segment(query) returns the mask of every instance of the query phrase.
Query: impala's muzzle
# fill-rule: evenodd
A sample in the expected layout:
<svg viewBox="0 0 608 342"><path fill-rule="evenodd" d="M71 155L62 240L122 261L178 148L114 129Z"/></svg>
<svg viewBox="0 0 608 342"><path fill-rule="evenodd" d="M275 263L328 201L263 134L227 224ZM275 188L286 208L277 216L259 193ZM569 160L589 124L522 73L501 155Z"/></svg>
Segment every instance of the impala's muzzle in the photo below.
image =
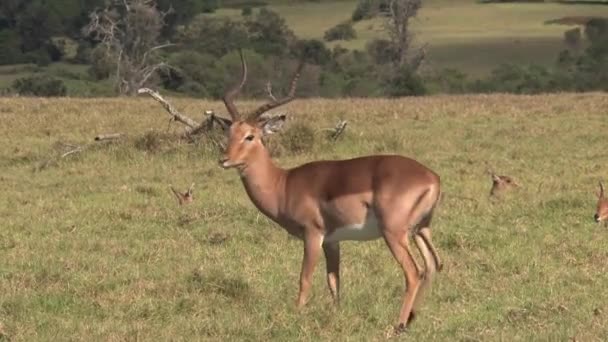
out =
<svg viewBox="0 0 608 342"><path fill-rule="evenodd" d="M228 157L224 156L225 157L220 158L219 162L220 166L224 168L225 169L230 168L232 165Z"/></svg>
<svg viewBox="0 0 608 342"><path fill-rule="evenodd" d="M596 213L594 216L594 218L595 222L599 223L601 221L599 215Z"/></svg>

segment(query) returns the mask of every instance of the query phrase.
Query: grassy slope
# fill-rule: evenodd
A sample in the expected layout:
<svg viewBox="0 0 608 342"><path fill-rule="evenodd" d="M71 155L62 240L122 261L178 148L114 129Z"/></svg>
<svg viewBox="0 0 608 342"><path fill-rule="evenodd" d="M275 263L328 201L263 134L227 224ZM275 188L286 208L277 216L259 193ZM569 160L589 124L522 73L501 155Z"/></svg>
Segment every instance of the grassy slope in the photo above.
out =
<svg viewBox="0 0 608 342"><path fill-rule="evenodd" d="M413 29L419 44L428 43L428 58L432 68L452 67L477 75L486 73L501 63L537 63L545 65L552 65L557 57L558 52L565 48L563 41L563 32L570 27L557 25L544 25L544 21L565 16L608 16L608 6L586 5L561 5L556 3L504 4L480 4L473 0L425 0L422 8L413 24ZM292 3L281 1L271 1L271 7L283 16L297 35L306 38L322 38L325 31L336 24L349 19L357 1L329 1ZM355 27L359 38L352 41L337 43L350 48L363 48L368 40L382 36L382 24L380 20L358 22ZM235 16L240 16L240 10L222 10L219 14Z"/></svg>
<svg viewBox="0 0 608 342"><path fill-rule="evenodd" d="M87 73L88 66L84 65L78 65L60 62L51 64L46 67L39 67L33 64L7 65L0 66L0 90L10 88L16 79L47 74L63 81L70 96L114 96L113 86L110 80L96 81L91 81L90 77Z"/></svg>
<svg viewBox="0 0 608 342"><path fill-rule="evenodd" d="M427 70L438 70L446 67L455 68L475 76L486 74L501 63L536 63L549 66L553 64L559 51L565 48L563 41L563 32L569 27L558 25L544 25L544 21L565 16L587 16L591 15L608 16L608 6L584 5L562 5L554 3L538 4L480 4L472 0L425 0L423 8L412 24L418 44L428 43ZM357 2L353 0L315 2L269 1L271 8L282 15L298 36L305 38L322 38L325 31L338 23L348 20ZM111 94L112 85L107 82L91 82L86 80L86 72L83 67L59 63L43 70L64 80L71 95L89 95L89 88L96 87L96 94ZM382 36L382 22L377 19L360 22L355 25L358 36L357 40L334 42L329 45L340 44L349 48L363 48L368 40ZM0 70L0 89L9 87L15 79L31 75L31 72L9 72L20 66L2 66ZM240 9L221 9L217 14L240 18ZM64 70L73 74L82 74L81 80L66 76Z"/></svg>
<svg viewBox="0 0 608 342"><path fill-rule="evenodd" d="M382 241L343 244L343 301L341 309L333 310L325 284L321 261L315 275L312 301L301 314L294 310L302 245L260 215L248 200L236 174L217 167L217 153L172 139L155 153L135 147L145 131L166 131L166 113L150 99L94 100L0 99L0 185L4 194L0 198L0 332L15 341L56 340L305 340L381 340L396 319L403 286L401 273ZM311 160L391 151L414 156L442 175L444 197L434 221L434 238L446 265L414 326L405 338L417 340L564 340L575 336L583 342L608 339L606 292L608 281L608 230L592 223L597 180L606 177L608 158L605 146L607 96L601 94L568 94L545 96L443 96L397 100L298 101L288 106L296 121L307 121L316 129L330 126L340 117L350 120L347 137L333 146L318 140L314 150L298 155L284 153L277 162L287 167ZM53 153L58 142L86 143L98 132L131 132L126 142L73 155L37 173L32 168ZM491 203L487 197L491 180L485 173L487 165L518 180L524 187L500 203ZM192 181L197 182L195 204L179 209L168 190L169 183L184 188ZM221 109L221 104L181 99L174 102L183 112L198 113L204 108Z"/></svg>

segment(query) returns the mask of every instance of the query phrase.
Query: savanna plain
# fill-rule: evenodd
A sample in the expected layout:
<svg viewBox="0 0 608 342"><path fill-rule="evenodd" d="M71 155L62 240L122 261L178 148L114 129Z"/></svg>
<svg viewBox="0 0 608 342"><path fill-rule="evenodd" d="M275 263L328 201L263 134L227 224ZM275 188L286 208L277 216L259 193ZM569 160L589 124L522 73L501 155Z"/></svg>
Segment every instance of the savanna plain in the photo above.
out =
<svg viewBox="0 0 608 342"><path fill-rule="evenodd" d="M383 341L397 320L404 284L401 271L383 241L342 243L342 304L334 308L324 280L324 260L316 268L312 299L301 312L294 308L303 245L263 216L251 204L234 170L222 170L218 164L219 153L209 139L191 140L180 138L181 128L176 122L168 126L165 111L150 98L124 99L60 99L0 98L0 341L82 341L309 340ZM602 93L525 96L498 95L442 96L396 99L297 100L281 109L290 113L284 131L267 139L278 164L287 168L307 161L394 152L416 158L441 175L443 196L433 222L433 237L445 264L412 327L398 338L426 341L560 340L597 341L608 340L608 228L593 223L598 180L608 179L608 151L606 147L608 97ZM491 182L487 169L514 177L521 186L497 201L488 198ZM197 119L206 108L224 113L221 103L172 97L175 107ZM179 207L168 185L184 189L195 181L194 203ZM325 136L340 118L350 122L344 135L334 143ZM126 138L110 143L92 144L95 134L125 132ZM67 149L87 144L88 148L61 158ZM257 102L241 101L241 108L252 108Z"/></svg>

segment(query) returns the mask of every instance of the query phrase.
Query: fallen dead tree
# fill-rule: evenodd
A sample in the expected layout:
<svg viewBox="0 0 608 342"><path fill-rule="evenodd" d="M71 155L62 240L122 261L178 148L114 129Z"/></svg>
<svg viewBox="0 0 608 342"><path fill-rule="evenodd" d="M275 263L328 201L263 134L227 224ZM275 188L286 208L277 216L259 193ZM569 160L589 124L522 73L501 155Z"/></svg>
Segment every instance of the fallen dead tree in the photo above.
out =
<svg viewBox="0 0 608 342"><path fill-rule="evenodd" d="M227 130L233 122L229 119L219 116L210 110L205 110L205 117L203 121L199 123L193 119L177 110L174 106L165 99L157 92L148 88L142 88L138 90L138 94L147 94L155 100L160 103L170 116L169 123L178 122L185 126L185 135L190 137L199 134L212 131L217 127L221 128L223 130ZM267 115L263 118L273 121L277 125L282 125L286 117L285 113L278 115Z"/></svg>

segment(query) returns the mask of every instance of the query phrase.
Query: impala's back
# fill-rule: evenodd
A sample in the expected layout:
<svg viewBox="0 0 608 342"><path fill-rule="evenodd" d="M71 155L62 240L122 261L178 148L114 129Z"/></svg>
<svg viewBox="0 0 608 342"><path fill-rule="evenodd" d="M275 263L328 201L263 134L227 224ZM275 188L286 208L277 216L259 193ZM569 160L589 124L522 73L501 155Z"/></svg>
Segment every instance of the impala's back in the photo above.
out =
<svg viewBox="0 0 608 342"><path fill-rule="evenodd" d="M396 155L376 155L345 160L312 162L290 170L288 174L286 188L303 190L295 194L287 194L285 211L294 216L307 220L314 216L317 220L316 225L325 229L326 241L355 240L368 240L381 237L379 222L387 224L403 222L403 230L408 225L415 225L433 210L439 194L439 176L423 165L412 159Z"/></svg>

